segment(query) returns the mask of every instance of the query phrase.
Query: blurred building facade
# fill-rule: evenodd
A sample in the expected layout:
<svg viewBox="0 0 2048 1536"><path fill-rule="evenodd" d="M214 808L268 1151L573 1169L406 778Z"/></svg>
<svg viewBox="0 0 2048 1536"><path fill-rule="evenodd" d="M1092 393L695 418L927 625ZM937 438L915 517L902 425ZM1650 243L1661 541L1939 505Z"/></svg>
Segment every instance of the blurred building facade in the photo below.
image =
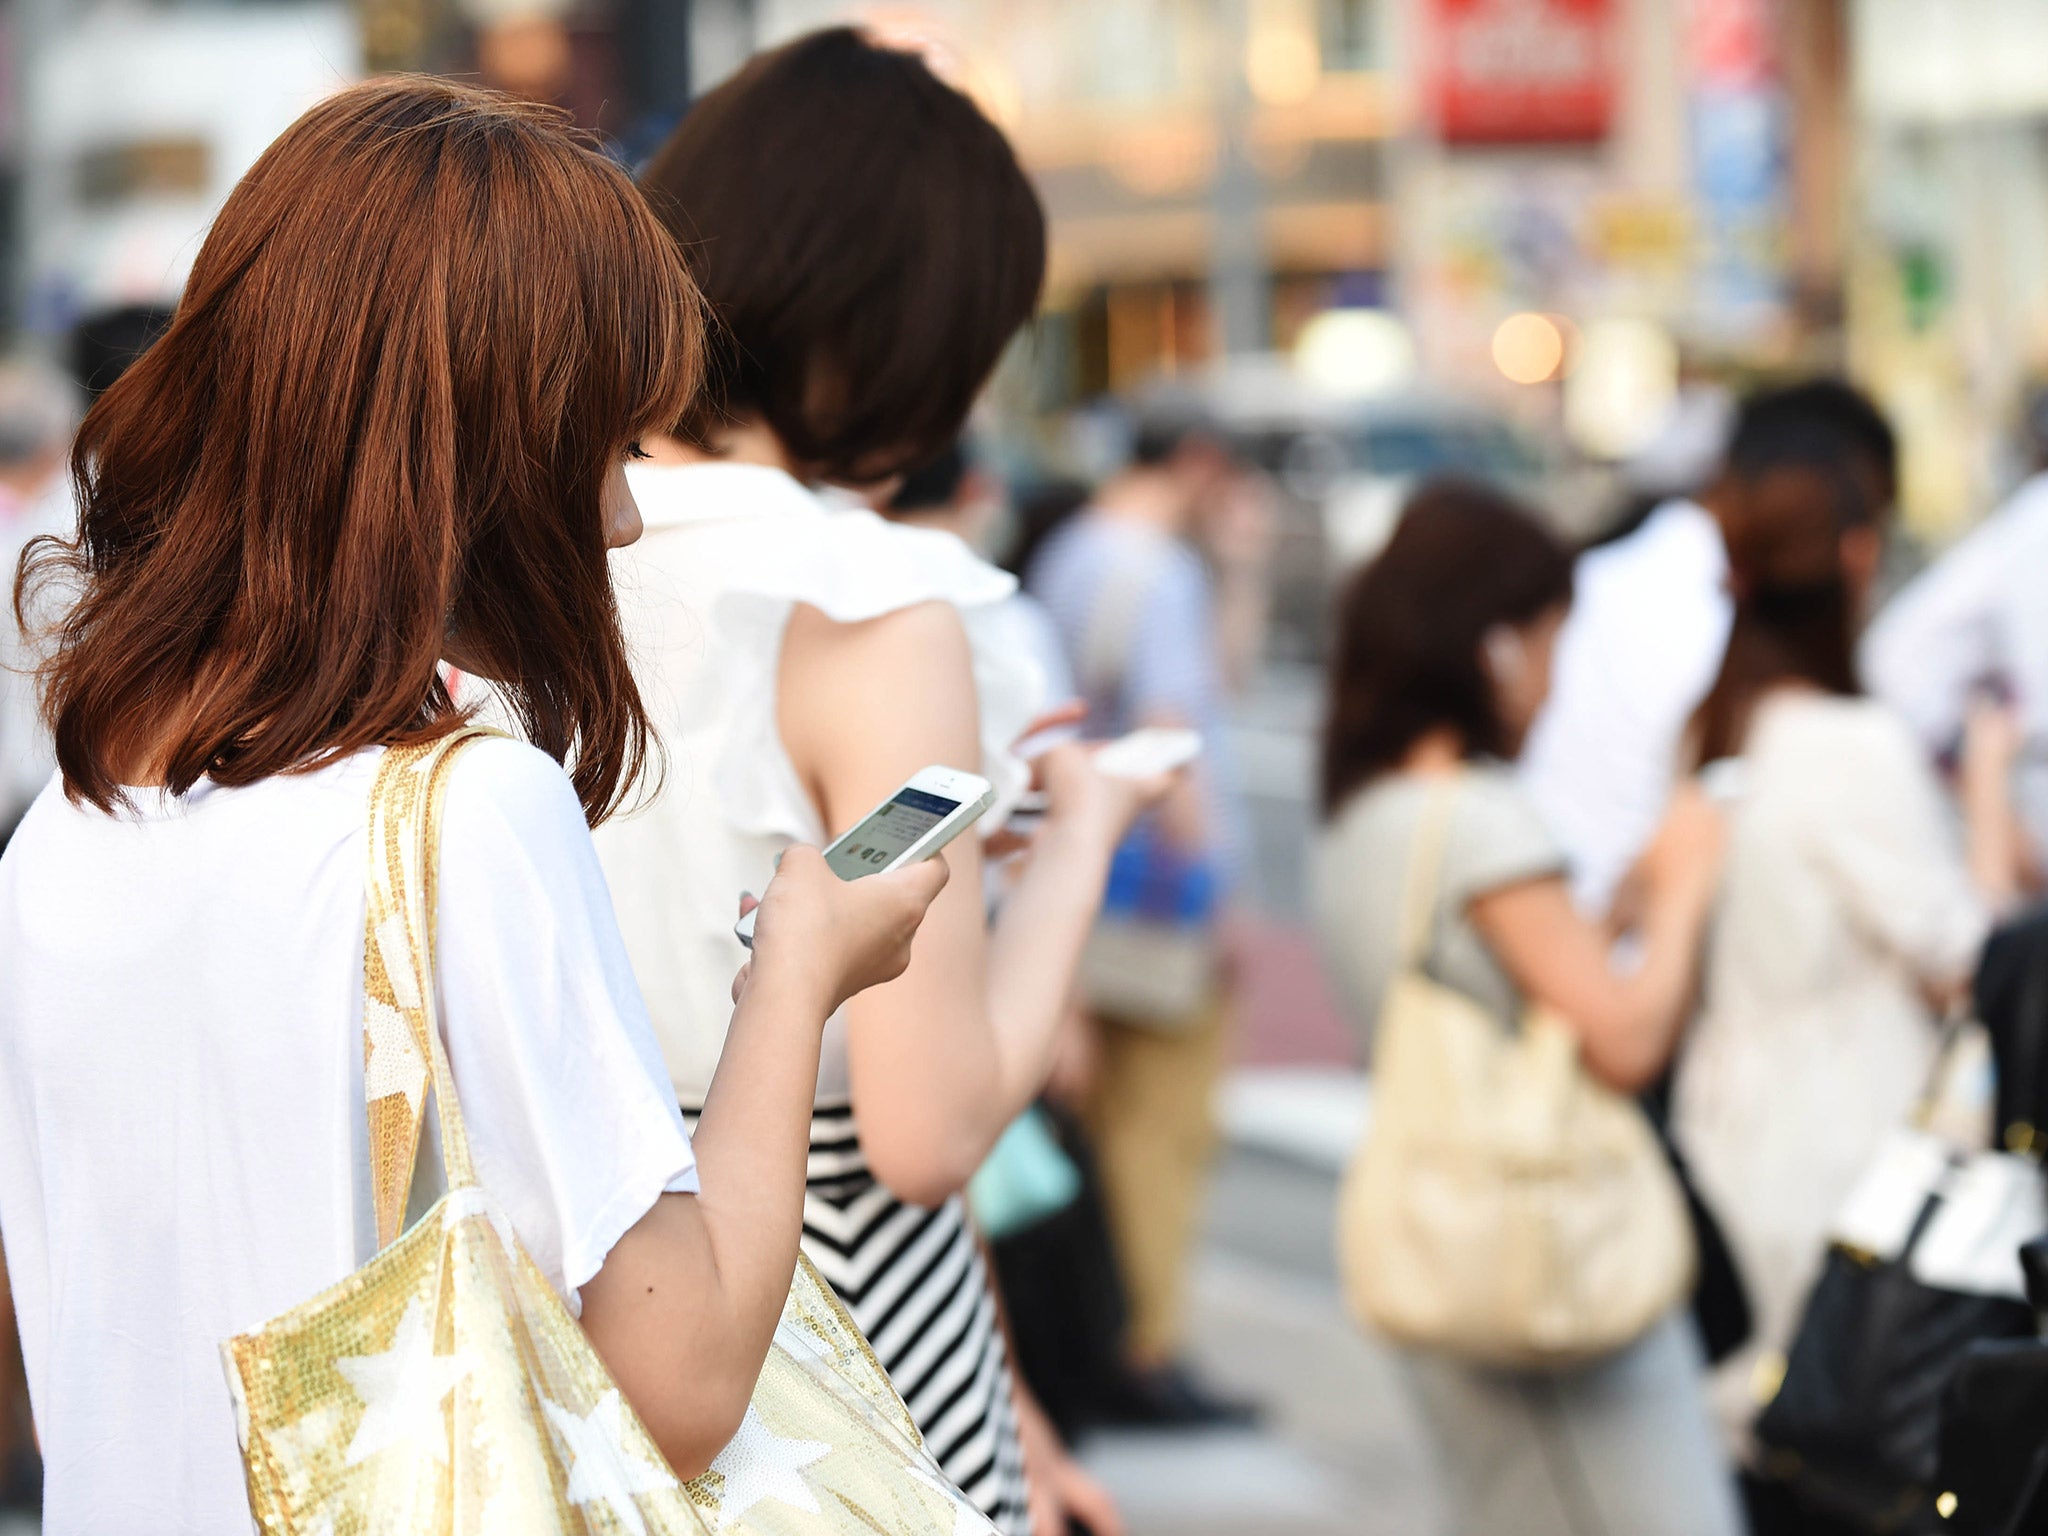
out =
<svg viewBox="0 0 2048 1536"><path fill-rule="evenodd" d="M1798 366L1850 366L1876 386L1907 429L1909 511L1935 529L1974 515L2013 468L2002 448L2021 393L2048 368L2048 45L2046 0L1474 0L21 0L1 0L0 169L12 188L6 244L17 324L49 334L95 303L172 296L209 211L265 141L319 91L369 70L418 67L463 74L562 103L633 162L748 51L824 23L852 19L925 48L1011 132L1045 195L1054 235L1046 321L1030 346L1023 393L1040 410L1200 372L1224 355L1291 354L1381 389L1419 385L1482 402L1598 459L1623 458L1656 428L1689 378L1734 382Z"/></svg>
<svg viewBox="0 0 2048 1536"><path fill-rule="evenodd" d="M1662 418L1686 368L1738 374L1843 358L1851 73L1849 0L922 0L696 0L705 31L771 40L848 15L930 41L1013 134L1038 177L1055 225L1049 321L1037 344L1044 389L1075 398L1198 369L1224 351L1292 350L1328 311L1382 310L1398 321L1418 378L1463 396L1478 395L1603 457L1626 451ZM700 48L700 74L711 79L729 52Z"/></svg>

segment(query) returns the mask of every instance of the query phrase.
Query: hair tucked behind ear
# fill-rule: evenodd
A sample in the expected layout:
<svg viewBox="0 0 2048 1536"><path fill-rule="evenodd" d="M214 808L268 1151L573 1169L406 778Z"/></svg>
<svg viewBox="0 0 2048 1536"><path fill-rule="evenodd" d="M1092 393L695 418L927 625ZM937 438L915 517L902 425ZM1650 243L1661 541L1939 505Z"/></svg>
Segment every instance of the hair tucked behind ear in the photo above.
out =
<svg viewBox="0 0 2048 1536"><path fill-rule="evenodd" d="M1482 653L1485 635L1497 625L1524 625L1571 600L1572 557L1532 514L1485 485L1439 480L1425 486L1409 501L1385 550L1351 581L1340 602L1323 745L1321 808L1334 817L1349 797L1378 775L1395 768L1417 740L1442 727L1456 730L1471 755L1499 754L1509 747Z"/></svg>
<svg viewBox="0 0 2048 1536"><path fill-rule="evenodd" d="M432 739L460 722L435 669L449 636L494 682L533 742L567 763L588 816L608 815L646 762L650 733L628 666L609 581L601 503L603 477L635 436L665 427L687 408L697 375L701 333L694 292L671 243L627 178L552 111L434 80L392 79L347 90L313 108L265 153L220 210L168 333L87 414L73 458L82 523L76 543L42 540L23 556L16 612L33 613L39 589L71 597L44 674L45 707L69 793L111 809L137 774L182 793L204 775L230 785L317 766L367 746Z"/></svg>

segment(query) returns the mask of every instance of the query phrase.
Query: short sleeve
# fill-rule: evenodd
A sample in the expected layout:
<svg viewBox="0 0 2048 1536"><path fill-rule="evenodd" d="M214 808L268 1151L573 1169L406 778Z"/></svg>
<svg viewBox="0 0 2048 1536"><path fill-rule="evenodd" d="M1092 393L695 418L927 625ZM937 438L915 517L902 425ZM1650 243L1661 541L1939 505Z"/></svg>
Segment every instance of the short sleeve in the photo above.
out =
<svg viewBox="0 0 2048 1536"><path fill-rule="evenodd" d="M1470 771L1455 803L1445 851L1445 891L1447 904L1459 908L1488 893L1525 882L1565 875L1568 863L1531 798L1506 768L1488 763Z"/></svg>
<svg viewBox="0 0 2048 1536"><path fill-rule="evenodd" d="M1826 790L1813 796L1807 825L1813 853L1856 927L1923 981L1944 984L1967 976L1989 928L1989 915L1972 885L1934 774L1906 725L1882 705L1867 703L1843 706L1827 738L1809 738L1809 778Z"/></svg>
<svg viewBox="0 0 2048 1536"><path fill-rule="evenodd" d="M549 757L521 743L491 740L464 751L449 783L443 821L436 945L443 1029L480 1179L504 1209L536 1265L579 1311L579 1289L597 1273L613 1245L666 1193L698 1190L694 1157L645 1008L634 980L590 835L568 777Z"/></svg>

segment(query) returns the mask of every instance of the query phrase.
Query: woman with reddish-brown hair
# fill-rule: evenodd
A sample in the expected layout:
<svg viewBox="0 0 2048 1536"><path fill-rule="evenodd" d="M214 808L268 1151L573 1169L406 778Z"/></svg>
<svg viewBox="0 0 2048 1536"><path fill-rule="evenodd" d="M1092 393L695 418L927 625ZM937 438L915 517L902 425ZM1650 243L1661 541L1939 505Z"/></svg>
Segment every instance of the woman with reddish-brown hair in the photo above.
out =
<svg viewBox="0 0 2048 1536"><path fill-rule="evenodd" d="M650 748L614 610L606 553L640 528L621 470L638 436L676 420L694 388L700 336L689 278L628 180L548 112L443 83L399 79L346 90L315 107L262 157L221 209L168 334L86 417L75 456L79 537L30 548L17 601L54 621L42 685L61 770L29 812L0 866L0 1225L21 1318L53 1534L241 1530L249 1519L219 1345L346 1276L372 1253L365 1091L419 1092L403 1041L363 1043L365 798L383 749L440 738L465 723L436 674L442 660L490 679L531 744L487 740L458 759L442 824L436 943L440 1018L479 1173L680 1475L699 1473L740 1424L796 1262L811 1099L824 1020L854 991L899 972L942 865L846 885L799 849L767 891L728 1046L691 1146L626 959L588 832L629 793Z"/></svg>

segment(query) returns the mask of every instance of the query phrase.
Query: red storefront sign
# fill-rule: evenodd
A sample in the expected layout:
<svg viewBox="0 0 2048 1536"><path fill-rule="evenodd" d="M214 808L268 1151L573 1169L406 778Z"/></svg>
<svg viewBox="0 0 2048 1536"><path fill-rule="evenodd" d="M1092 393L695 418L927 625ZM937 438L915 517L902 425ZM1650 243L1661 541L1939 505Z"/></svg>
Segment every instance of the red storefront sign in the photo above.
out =
<svg viewBox="0 0 2048 1536"><path fill-rule="evenodd" d="M1438 135L1447 142L1509 144L1597 142L1608 134L1614 111L1617 29L1614 0L1427 0L1430 105Z"/></svg>

